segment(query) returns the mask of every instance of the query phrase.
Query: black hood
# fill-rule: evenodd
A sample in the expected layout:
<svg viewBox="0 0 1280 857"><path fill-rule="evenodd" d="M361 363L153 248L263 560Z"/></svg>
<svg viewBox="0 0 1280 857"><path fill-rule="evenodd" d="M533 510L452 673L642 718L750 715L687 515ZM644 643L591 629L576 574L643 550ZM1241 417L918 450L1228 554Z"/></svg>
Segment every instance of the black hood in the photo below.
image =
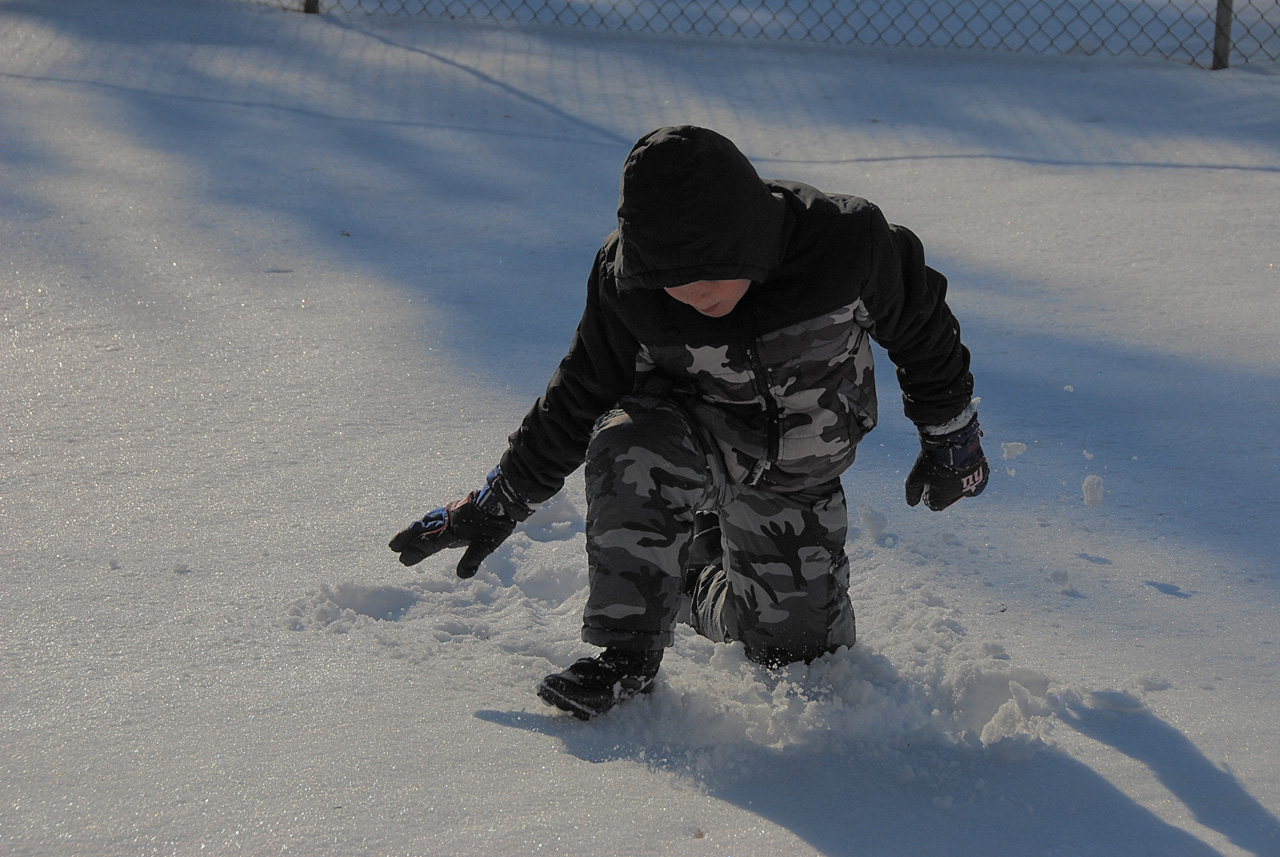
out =
<svg viewBox="0 0 1280 857"><path fill-rule="evenodd" d="M738 279L763 280L779 264L786 204L770 192L746 157L727 138L710 130L689 125L659 128L642 137L632 149L623 167L618 212L619 247L613 272L621 289L659 289L701 280Z"/></svg>

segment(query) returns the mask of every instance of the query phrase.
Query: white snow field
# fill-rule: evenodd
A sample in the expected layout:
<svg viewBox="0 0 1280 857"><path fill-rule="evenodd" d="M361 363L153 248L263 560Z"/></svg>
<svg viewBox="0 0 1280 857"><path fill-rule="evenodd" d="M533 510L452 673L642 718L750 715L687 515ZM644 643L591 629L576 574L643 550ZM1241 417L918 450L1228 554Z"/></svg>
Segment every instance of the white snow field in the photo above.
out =
<svg viewBox="0 0 1280 857"><path fill-rule="evenodd" d="M208 0L2 0L0 13L0 855L974 855L1280 855L1280 453L1280 67L1263 63L1212 73L1165 61L667 39L394 17L317 16ZM580 475L467 582L452 576L456 554L401 568L385 541L416 516L478 485L569 344L595 247L613 225L618 170L632 142L653 126L705 124L734 138L765 173L866 196L921 235L972 347L992 482L982 497L937 514L906 507L901 484L918 448L881 352L881 424L848 474L857 647L773 673L682 628L654 694L585 724L542 705L532 692L541 676L593 651L576 639L585 592Z"/></svg>

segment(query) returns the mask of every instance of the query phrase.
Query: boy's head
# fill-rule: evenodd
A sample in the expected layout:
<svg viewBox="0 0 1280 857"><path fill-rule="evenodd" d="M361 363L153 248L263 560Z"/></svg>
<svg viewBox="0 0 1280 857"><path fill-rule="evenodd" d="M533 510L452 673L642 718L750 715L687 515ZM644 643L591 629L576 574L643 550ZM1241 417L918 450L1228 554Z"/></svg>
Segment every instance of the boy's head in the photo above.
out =
<svg viewBox="0 0 1280 857"><path fill-rule="evenodd" d="M751 285L751 279L730 279L728 280L701 280L675 287L666 287L665 291L673 298L692 307L703 315L716 318L722 317L730 313L745 294Z"/></svg>
<svg viewBox="0 0 1280 857"><path fill-rule="evenodd" d="M703 282L762 281L780 261L785 202L773 195L746 158L730 140L713 131L692 125L659 128L642 137L633 147L623 167L618 208L619 246L614 273L621 289L678 289Z"/></svg>

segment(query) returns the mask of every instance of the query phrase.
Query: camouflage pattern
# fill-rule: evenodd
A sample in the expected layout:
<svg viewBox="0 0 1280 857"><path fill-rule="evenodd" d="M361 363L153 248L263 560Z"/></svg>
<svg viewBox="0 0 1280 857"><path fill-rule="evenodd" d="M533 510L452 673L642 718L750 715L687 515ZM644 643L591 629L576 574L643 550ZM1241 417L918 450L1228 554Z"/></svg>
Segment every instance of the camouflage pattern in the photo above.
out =
<svg viewBox="0 0 1280 857"><path fill-rule="evenodd" d="M586 527L590 595L584 613L583 641L598 645L653 649L671 645L681 594L680 571L687 557L695 511L715 506L719 469L688 415L671 401L651 396L629 397L597 422L587 453L585 476L588 503Z"/></svg>
<svg viewBox="0 0 1280 857"><path fill-rule="evenodd" d="M702 635L717 641L741 640L752 659L770 665L813 659L840 646L853 646L856 636L854 614L848 594L849 568L844 546L847 530L847 512L842 486L837 479L823 489L786 494L749 488L738 490L731 502L720 510L723 556L702 568L692 594L690 624Z"/></svg>
<svg viewBox="0 0 1280 857"><path fill-rule="evenodd" d="M726 345L700 347L686 344L642 346L638 358L638 388L659 391L675 387L687 395L692 416L713 438L732 482L789 491L815 488L839 476L853 461L856 445L877 423L877 407L868 317L861 300L802 322Z"/></svg>
<svg viewBox="0 0 1280 857"><path fill-rule="evenodd" d="M681 570L687 565L695 512L717 511L721 524L723 558L696 581L690 622L702 634L718 641L742 640L752 658L768 663L808 659L854 641L854 617L847 593L848 566L843 549L848 524L845 500L838 478L804 491L782 491L740 483L725 466L718 442L684 405L669 398L641 395L627 398L597 423L588 451L585 471L588 499L586 528L591 590L584 614L583 641L602 646L653 649L670 645L682 600Z"/></svg>

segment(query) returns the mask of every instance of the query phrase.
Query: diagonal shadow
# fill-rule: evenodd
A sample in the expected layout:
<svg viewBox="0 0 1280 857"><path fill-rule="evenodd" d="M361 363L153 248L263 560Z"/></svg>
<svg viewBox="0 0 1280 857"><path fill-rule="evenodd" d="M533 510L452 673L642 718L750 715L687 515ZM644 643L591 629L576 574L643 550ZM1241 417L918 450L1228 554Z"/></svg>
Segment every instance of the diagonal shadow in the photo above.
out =
<svg viewBox="0 0 1280 857"><path fill-rule="evenodd" d="M546 375L513 366L506 343L549 349L548 362L559 358L581 307L580 286L609 207L625 147L647 128L616 130L674 113L648 108L627 116L589 94L550 99L519 81L475 68L444 53L454 30L442 24L431 34L439 49L405 48L470 81L466 91L575 128L586 136L564 141L535 127L501 127L487 116L429 113L430 99L400 105L370 82L352 86L373 108L348 113L305 106L287 85L295 73L318 74L318 88L347 84L342 64L292 66L316 46L304 38L280 47L280 75L223 98L209 95L227 83L182 64L179 48L188 39L227 45L257 45L263 13L220 7L216 28L202 30L182 16L196 5L128 27L95 24L94 4L10 2L0 12L39 17L43 24L136 57L190 73L177 89L115 81L107 67L103 79L31 74L23 80L40 85L93 87L145 148L181 163L192 177L192 198L279 216L354 269L375 272L446 309L451 326L449 347L409 357L434 370L449 360L465 361L493 388L536 392ZM891 760L847 751L831 755L800 747L777 750L742 744L733 763L713 766L703 779L710 792L787 827L828 853L916 854L946 837L959 856L1058 851L1063 843L1093 836L1099 854L1124 842L1125 854L1198 855L1215 852L1130 800L1089 768L1050 750L1018 763L933 745L900 748ZM1146 470L1139 485L1152 497L1180 497L1189 476L1208 472L1198 457L1208 453L1225 486L1247 485L1257 507L1275 508L1277 461L1273 451L1233 457L1234 450L1260 447L1249 426L1274 424L1277 377L1238 367L1217 367L1108 344L1028 333L1011 346L1026 356L985 374L984 385L1016 404L1053 364L1122 371L1086 403L1023 409L1025 426L1061 436L1063 424L1086 427L1090 418L1137 438L1161 466ZM1088 89L1060 102L1045 98L1041 83L957 74L898 106L900 68L877 68L889 52L823 54L720 45L685 54L652 40L602 39L596 57L642 69L663 68L736 122L764 124L786 104L787 87L757 88L739 80L802 79L806 92L833 100L805 115L825 133L847 133L853 146L868 139L847 117L874 113L956 137L959 145L985 145L995 124L964 108L977 90L992 103L1053 111L1066 123L1085 108ZM1273 819L1168 725L1136 718L1121 729L1079 716L1080 730L1144 761L1209 826L1262 855ZM478 712L481 719L549 735L586 762L620 757L651 765L653 748L619 740L615 729L509 712ZM565 248L537 261L530 245L541 236L512 226L485 228L496 212L527 220L549 217L545 201L572 199L591 214L555 214ZM1133 138L1183 132L1182 117L1108 117L1116 132ZM1214 518L1192 522L1183 537L1200 544L1228 544L1214 529L1237 501L1228 488L1214 496ZM1169 438L1184 403L1167 378L1207 395L1194 400L1211 423ZM376 180L364 185L338 170L306 172L309 162L381 168ZM1093 163L1045 154L997 151L981 156L1052 165ZM666 766L683 773L693 749L674 733L665 741ZM35 184L4 191L15 207L52 208ZM528 165L547 162L527 149L533 143L568 152L546 175L529 175ZM17 139L16 148L51 172L61 166L34 142ZM1239 126L1217 131L1208 117L1198 129L1209 140L1230 144ZM1169 74L1155 103L1166 103L1191 78ZM463 134L471 148L448 147L423 131ZM539 33L525 37L559 60L558 40ZM919 772L959 770L962 775L903 778L906 768ZM555 71L586 76L594 67L569 61ZM6 116L4 134L19 138L21 117ZM1250 134L1271 142L1275 131L1262 121ZM495 300L529 311L494 314ZM964 68L964 60L950 55L937 69ZM1165 748L1189 773L1160 759ZM407 226L391 229L391 205ZM340 229L356 237L334 249ZM1240 420L1241 394L1254 410ZM1205 165L1187 164L1154 164L1181 170ZM351 37L375 38L343 24ZM504 258L519 275L497 270ZM1257 557L1272 559L1259 538ZM250 236L237 249L259 249ZM1217 791L1240 800L1217 802ZM86 14L58 14L73 6Z"/></svg>
<svg viewBox="0 0 1280 857"><path fill-rule="evenodd" d="M546 99L536 96L526 88L522 88L439 52L399 42L384 34L365 28L355 27L347 18L336 17L327 19L330 24L372 40L394 49L426 57L441 65L461 72L471 77L484 88L493 89L568 123L610 144L629 148L635 141L601 124L592 122L582 116L566 110Z"/></svg>
<svg viewBox="0 0 1280 857"><path fill-rule="evenodd" d="M990 502L1023 503L1056 495L1059 480L1069 479L1077 487L1088 473L1103 470L1111 496L1104 507L1109 519L1137 533L1154 533L1262 570L1261 579L1274 578L1274 548L1268 512L1280 504L1280 450L1261 441L1257 427L1276 423L1280 395L1280 374L1264 367L1235 366L1150 351L1121 342L1106 343L1036 330L1012 331L979 315L966 322L966 337L972 349L982 397L998 407L987 407L984 424L991 436L1063 441L1063 447L1041 446L1020 459L1019 479L1006 481ZM1071 394L1062 393L1059 386L1067 379L1086 379ZM1044 468L1045 485L1037 482L1036 466ZM1197 402L1194 418L1186 412L1187 401ZM1096 460L1086 461L1079 452L1087 448ZM1017 354L1017 359L1000 359L999 354Z"/></svg>
<svg viewBox="0 0 1280 857"><path fill-rule="evenodd" d="M1124 710L1115 710L1114 706L1091 708L1081 705L1070 706L1061 715L1062 720L1080 733L1109 746L1147 766L1162 784L1190 809L1198 823L1222 833L1236 846L1260 857L1277 857L1280 853L1280 821L1247 792L1232 773L1215 765L1184 735L1133 700L1133 705Z"/></svg>
<svg viewBox="0 0 1280 857"><path fill-rule="evenodd" d="M532 29L494 40L498 45L533 46L553 73L529 80L463 60L478 28L433 21L407 40L325 16L275 33L273 13L232 4L138 11L112 3L130 26L106 26L93 2L19 2L5 4L2 14L25 16L101 49L109 59L79 77L34 69L22 79L39 86L92 88L144 148L182 165L193 200L276 217L361 275L378 275L431 304L442 343L428 341L406 360L434 371L461 366L495 391L511 390L518 412L542 387L567 345L581 308L581 286L597 242L611 226L617 171L629 143L657 116L672 117L686 108L647 107L619 116L617 95L644 97L653 80L678 85L673 97L699 95L731 124L770 127L801 79L807 96L806 123L848 136L850 150L887 148L861 118L948 134L957 152L937 157L1013 159L1043 165L1150 164L1112 156L1128 141L1193 132L1212 142L1272 141L1274 121L1214 123L1241 108L1231 104L1197 115L1153 115L1136 88L1153 84L1152 104L1204 97L1204 76L1191 70L1127 78L1105 62L1093 79L1084 61L1045 62L1036 75L992 75L986 56L976 61L962 54L902 53L697 42L699 51L682 50L683 42ZM1139 500L1160 507L1191 499L1207 513L1185 516L1173 538L1247 554L1260 565L1272 564L1264 510L1280 505L1280 457L1250 427L1275 423L1280 377L1251 367L1218 366L1064 334L1018 331L966 315L981 386L1005 411L990 410L989 423L1054 437L1093 435L1098 426L1114 427L1104 444L1143 452L1126 491L1132 523L1139 527ZM265 47L266 31L280 37L279 62L248 83L227 82L174 48L195 45ZM1027 114L1050 115L1061 124L1104 121L1115 141L1096 159L1067 157L1046 134L996 135ZM1106 379L1068 403L1027 395L1062 366ZM5 157L37 159L46 173L61 168L14 116L5 122ZM505 125L482 113L433 111L444 88L453 94L450 105L484 102L516 113L521 121ZM36 183L5 182L5 205L25 210L52 210ZM209 246L225 243L244 257L261 251L256 236L227 236L216 224L205 227ZM1214 161L1153 166L1274 171L1275 166ZM773 156L760 138L752 155L766 163L804 164L803 152ZM370 62L393 69L352 80L366 44L378 46ZM119 268L139 264L113 241L86 246L85 255L119 253ZM933 81L902 100L903 74ZM966 274L974 282L1009 280L995 267ZM928 156L906 153L845 159L849 163ZM316 34L341 33L335 58ZM1119 88L1120 97L1090 102L1101 86ZM1196 421L1186 420L1187 401L1198 402ZM1216 485L1197 480L1205 471L1221 475ZM559 89L547 83L567 76L576 82ZM293 85L298 77L314 79L313 90ZM346 172L373 171L368 183ZM401 77L422 72L421 86Z"/></svg>
<svg viewBox="0 0 1280 857"><path fill-rule="evenodd" d="M711 795L792 832L820 852L835 857L872 854L882 857L917 857L935 852L941 841L953 857L989 857L993 854L1057 854L1069 843L1072 852L1123 857L1211 857L1220 853L1202 841L1157 817L1085 765L1056 750L1043 749L1027 758L1007 759L994 752L968 750L923 739L901 747L831 750L798 746L774 749L747 742L704 749L683 744L677 723L661 745L630 740L612 717L585 724L561 716L481 709L475 716L486 722L548 736L574 757L590 763L624 760L695 780Z"/></svg>
<svg viewBox="0 0 1280 857"><path fill-rule="evenodd" d="M1035 157L985 152L981 153L952 153L921 155L894 155L840 159L804 159L758 158L752 159L758 164L781 164L788 167L801 166L833 166L940 161L990 161L1049 167L1079 167L1117 169L1139 168L1144 169L1182 171L1234 171L1250 173L1280 173L1280 166L1203 162L1146 161L1108 158L1099 159Z"/></svg>

